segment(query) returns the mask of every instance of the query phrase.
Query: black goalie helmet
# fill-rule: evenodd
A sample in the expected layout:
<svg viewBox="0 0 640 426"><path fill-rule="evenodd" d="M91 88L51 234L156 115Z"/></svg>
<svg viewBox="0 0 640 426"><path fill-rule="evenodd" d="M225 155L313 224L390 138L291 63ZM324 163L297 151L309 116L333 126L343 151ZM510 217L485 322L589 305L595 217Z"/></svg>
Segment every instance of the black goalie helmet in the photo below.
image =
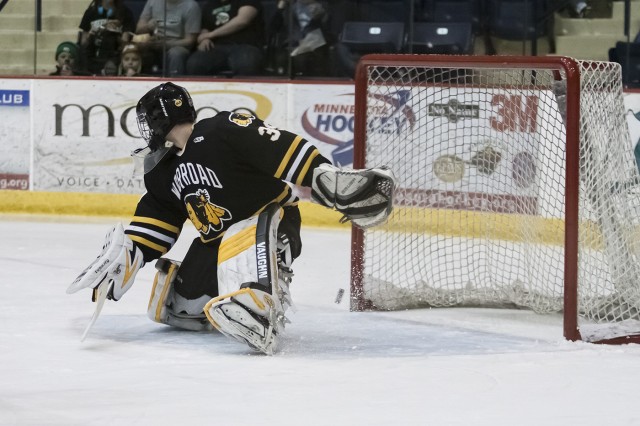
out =
<svg viewBox="0 0 640 426"><path fill-rule="evenodd" d="M166 82L152 89L139 100L136 109L137 124L141 135L149 147L135 152L134 156L144 156L144 172L146 173L152 169L172 147L172 143L166 143L166 137L175 125L183 123L196 123L196 113L191 96L186 89L170 82Z"/></svg>
<svg viewBox="0 0 640 426"><path fill-rule="evenodd" d="M192 98L186 89L169 82L160 85L152 89L143 96L139 101L136 108L138 126L141 135L153 152L163 146L167 135L176 124L188 122L193 123L196 119L196 112L194 108Z"/></svg>

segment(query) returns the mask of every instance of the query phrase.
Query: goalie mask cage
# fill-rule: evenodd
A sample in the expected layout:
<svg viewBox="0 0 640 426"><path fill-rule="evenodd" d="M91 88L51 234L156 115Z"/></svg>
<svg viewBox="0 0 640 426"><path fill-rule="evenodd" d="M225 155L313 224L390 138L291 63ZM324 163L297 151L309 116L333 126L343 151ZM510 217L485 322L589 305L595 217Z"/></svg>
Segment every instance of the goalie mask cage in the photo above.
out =
<svg viewBox="0 0 640 426"><path fill-rule="evenodd" d="M426 307L482 306L530 309L538 313L563 313L565 338L603 343L639 343L640 337L639 192L636 188L639 178L625 117L620 66L613 63L576 60L562 57L456 56L436 55L368 55L361 59L356 76L354 168L389 165L399 181L394 196L394 210L386 224L366 230L352 228L351 310L396 310Z"/></svg>

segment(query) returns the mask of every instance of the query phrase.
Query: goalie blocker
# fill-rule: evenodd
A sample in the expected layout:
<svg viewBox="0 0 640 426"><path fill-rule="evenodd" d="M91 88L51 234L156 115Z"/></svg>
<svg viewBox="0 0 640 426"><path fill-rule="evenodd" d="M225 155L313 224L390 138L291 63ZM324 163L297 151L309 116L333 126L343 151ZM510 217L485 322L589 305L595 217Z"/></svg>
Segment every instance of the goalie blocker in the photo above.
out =
<svg viewBox="0 0 640 426"><path fill-rule="evenodd" d="M106 235L101 252L93 262L81 273L67 289L68 294L74 293L84 288L92 288L94 292L92 298L95 302L98 287L103 285L108 286L108 298L117 301L131 288L138 272L144 265L143 255L130 238L124 233L124 229L121 223L117 223Z"/></svg>
<svg viewBox="0 0 640 426"><path fill-rule="evenodd" d="M362 228L367 228L383 223L392 212L393 194L396 184L396 180L391 170L386 167L356 170L352 169L341 169L329 164L322 164L314 170L312 186L312 201L327 207L335 209L343 214L342 222L350 220L356 225Z"/></svg>

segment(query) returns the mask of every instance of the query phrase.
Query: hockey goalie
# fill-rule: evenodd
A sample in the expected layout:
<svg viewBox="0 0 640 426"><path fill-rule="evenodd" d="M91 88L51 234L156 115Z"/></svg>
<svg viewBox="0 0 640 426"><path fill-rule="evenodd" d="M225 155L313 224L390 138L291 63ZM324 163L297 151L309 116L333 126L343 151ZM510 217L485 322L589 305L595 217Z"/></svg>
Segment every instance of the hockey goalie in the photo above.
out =
<svg viewBox="0 0 640 426"><path fill-rule="evenodd" d="M148 146L134 153L144 171L145 193L138 203L132 220L126 229L119 223L107 234L101 253L70 286L68 294L90 287L97 305L92 324L106 299L119 300L132 285L139 270L146 264L155 260L157 269L147 314L153 321L184 329L202 331L214 329L263 353L273 354L287 322L286 312L293 305L290 289L293 275L292 261L300 255L302 246L300 235L301 218L292 184L311 188L313 202L338 211L357 226L370 227L384 222L391 213L395 179L391 171L384 167L361 170L335 168L309 141L298 135L272 126L252 115L223 111L213 117L196 122L196 111L188 90L171 83L164 83L151 90L140 99L136 108L139 130ZM187 218L199 232L181 262L162 257L175 243Z"/></svg>

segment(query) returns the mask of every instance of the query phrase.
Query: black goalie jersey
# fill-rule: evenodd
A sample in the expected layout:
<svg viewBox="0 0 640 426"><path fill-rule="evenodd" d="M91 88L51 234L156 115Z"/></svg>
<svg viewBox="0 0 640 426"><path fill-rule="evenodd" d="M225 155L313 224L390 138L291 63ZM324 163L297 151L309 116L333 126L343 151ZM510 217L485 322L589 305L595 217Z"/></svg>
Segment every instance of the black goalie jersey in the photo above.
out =
<svg viewBox="0 0 640 426"><path fill-rule="evenodd" d="M227 112L220 112L215 117L202 120L196 124L183 153L168 153L155 168L145 175L145 184L147 191L138 204L134 217L126 232L143 252L146 262L156 259L168 251L174 244L186 219L190 219L204 243L217 242L231 225L259 213L265 206L274 201L283 206L296 205L298 200L285 182L310 187L314 169L321 164L329 162L314 145L296 134L276 128L251 115Z"/></svg>

